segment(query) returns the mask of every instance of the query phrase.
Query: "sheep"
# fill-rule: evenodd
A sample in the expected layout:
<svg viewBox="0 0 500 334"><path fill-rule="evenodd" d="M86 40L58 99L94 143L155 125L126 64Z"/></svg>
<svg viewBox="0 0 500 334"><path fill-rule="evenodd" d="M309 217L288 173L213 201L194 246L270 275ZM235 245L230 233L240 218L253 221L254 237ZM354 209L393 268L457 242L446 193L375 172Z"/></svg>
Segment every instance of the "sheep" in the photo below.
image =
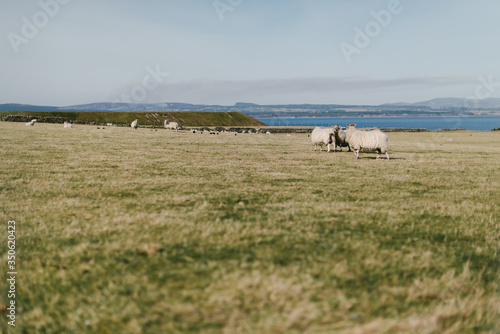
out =
<svg viewBox="0 0 500 334"><path fill-rule="evenodd" d="M312 132L310 137L312 142L315 146L315 151L317 150L317 146L320 145L320 151L322 151L323 145L327 145L327 152L330 152L330 145L335 139L335 129L331 128L324 128L316 127Z"/></svg>
<svg viewBox="0 0 500 334"><path fill-rule="evenodd" d="M37 121L37 119L32 119L31 121L25 124L25 126L34 126L34 125Z"/></svg>
<svg viewBox="0 0 500 334"><path fill-rule="evenodd" d="M348 147L349 151L350 152L351 152L351 148L347 140L347 135L346 131L341 128L341 126L337 125L333 125L332 128L334 128L335 132L334 150L336 153L336 149L337 145L340 149L340 152L342 152L342 147Z"/></svg>
<svg viewBox="0 0 500 334"><path fill-rule="evenodd" d="M381 153L385 153L388 160L389 160L388 147L388 138L386 134L379 130L363 131L357 130L355 127L356 124L347 124L347 140L350 146L356 155L356 159L360 158L359 157L359 152L361 149L368 150L376 150L378 154L377 155L376 159L379 159Z"/></svg>
<svg viewBox="0 0 500 334"><path fill-rule="evenodd" d="M169 121L165 119L164 122L164 128L167 129L172 129L176 130L177 133L179 127L177 122L167 122Z"/></svg>
<svg viewBox="0 0 500 334"><path fill-rule="evenodd" d="M135 130L139 127L138 123L138 119L136 119L131 123L131 127Z"/></svg>
<svg viewBox="0 0 500 334"><path fill-rule="evenodd" d="M72 123L68 122L64 122L64 128L72 128L73 127Z"/></svg>

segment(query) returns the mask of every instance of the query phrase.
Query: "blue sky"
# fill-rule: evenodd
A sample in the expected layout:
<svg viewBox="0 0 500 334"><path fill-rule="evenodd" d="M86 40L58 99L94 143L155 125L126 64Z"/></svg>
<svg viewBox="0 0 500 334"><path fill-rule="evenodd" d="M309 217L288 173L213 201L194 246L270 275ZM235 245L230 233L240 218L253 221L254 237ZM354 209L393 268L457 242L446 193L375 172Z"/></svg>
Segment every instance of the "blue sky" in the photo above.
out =
<svg viewBox="0 0 500 334"><path fill-rule="evenodd" d="M389 102L415 102L440 97L473 97L481 83L480 77L489 79L492 84L482 90L489 97L500 97L500 43L497 38L500 27L500 2L496 0L399 0L374 1L279 0L275 1L247 0L193 0L171 1L63 0L15 1L0 0L0 55L0 103L21 103L63 106L83 103L120 101L135 90L135 102L178 102L231 105L238 101L265 104L311 103L353 104L377 104ZM146 90L142 88L151 69L161 71L161 78L155 83L150 76Z"/></svg>

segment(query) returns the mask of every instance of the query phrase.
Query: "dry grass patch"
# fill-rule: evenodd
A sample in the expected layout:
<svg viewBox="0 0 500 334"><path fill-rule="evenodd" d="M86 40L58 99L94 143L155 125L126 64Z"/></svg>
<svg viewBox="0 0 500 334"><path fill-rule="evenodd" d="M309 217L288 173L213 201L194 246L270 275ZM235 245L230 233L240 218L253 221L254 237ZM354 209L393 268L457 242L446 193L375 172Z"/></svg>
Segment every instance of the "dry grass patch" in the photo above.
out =
<svg viewBox="0 0 500 334"><path fill-rule="evenodd" d="M374 160L374 153L362 153L357 161L352 153L314 152L307 134L280 135L206 134L160 130L117 128L101 130L85 125L66 130L60 125L38 124L28 129L22 124L0 123L0 144L4 155L0 169L0 220L16 220L19 261L18 304L18 331L30 333L377 333L493 333L500 330L499 262L500 134L495 132L389 133L390 160ZM5 285L1 286L0 303L6 303Z"/></svg>

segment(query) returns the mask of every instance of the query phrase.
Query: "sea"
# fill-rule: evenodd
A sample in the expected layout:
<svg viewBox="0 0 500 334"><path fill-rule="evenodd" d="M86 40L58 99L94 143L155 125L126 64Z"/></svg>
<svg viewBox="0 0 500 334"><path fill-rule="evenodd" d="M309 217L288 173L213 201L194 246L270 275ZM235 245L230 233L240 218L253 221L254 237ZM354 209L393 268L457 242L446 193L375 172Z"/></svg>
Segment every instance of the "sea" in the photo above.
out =
<svg viewBox="0 0 500 334"><path fill-rule="evenodd" d="M345 127L347 123L355 124L360 127L397 128L427 129L431 130L448 129L461 129L483 131L488 131L500 128L500 116L449 116L445 117L439 116L434 117L353 117L331 118L260 118L257 119L269 126L319 126L328 127L332 125L340 125Z"/></svg>

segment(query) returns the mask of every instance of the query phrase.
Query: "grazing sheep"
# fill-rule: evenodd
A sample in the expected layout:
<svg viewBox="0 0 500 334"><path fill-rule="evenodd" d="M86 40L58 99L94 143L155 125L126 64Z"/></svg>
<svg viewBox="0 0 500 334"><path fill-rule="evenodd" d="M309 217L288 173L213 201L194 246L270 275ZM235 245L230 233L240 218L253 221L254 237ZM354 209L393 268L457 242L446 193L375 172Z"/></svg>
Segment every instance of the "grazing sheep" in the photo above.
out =
<svg viewBox="0 0 500 334"><path fill-rule="evenodd" d="M335 141L335 130L332 128L323 128L317 127L312 131L311 136L311 140L312 142L315 146L315 151L317 150L317 146L320 145L320 151L322 151L323 145L327 145L327 152L330 152L330 144Z"/></svg>
<svg viewBox="0 0 500 334"><path fill-rule="evenodd" d="M164 120L164 128L167 129L173 129L177 131L178 131L179 125L178 127L178 123L174 122L168 122L168 120Z"/></svg>
<svg viewBox="0 0 500 334"><path fill-rule="evenodd" d="M25 124L27 126L34 126L35 122L35 121L32 120L32 121Z"/></svg>
<svg viewBox="0 0 500 334"><path fill-rule="evenodd" d="M68 122L64 122L64 128L72 128L73 127L72 123Z"/></svg>
<svg viewBox="0 0 500 334"><path fill-rule="evenodd" d="M350 152L351 152L351 148L347 140L347 135L346 131L342 129L340 125L335 125L331 127L335 130L334 150L336 153L336 149L337 145L340 149L340 152L342 152L342 147L348 147L349 151Z"/></svg>
<svg viewBox="0 0 500 334"><path fill-rule="evenodd" d="M347 124L347 140L352 149L355 153L357 160L359 157L359 152L361 149L366 150L377 151L377 155L376 159L379 159L381 153L385 153L389 160L388 147L388 138L386 134L379 130L363 131L357 130L355 127L356 124Z"/></svg>
<svg viewBox="0 0 500 334"><path fill-rule="evenodd" d="M136 119L131 123L131 127L135 130L139 127L138 123L138 119Z"/></svg>

